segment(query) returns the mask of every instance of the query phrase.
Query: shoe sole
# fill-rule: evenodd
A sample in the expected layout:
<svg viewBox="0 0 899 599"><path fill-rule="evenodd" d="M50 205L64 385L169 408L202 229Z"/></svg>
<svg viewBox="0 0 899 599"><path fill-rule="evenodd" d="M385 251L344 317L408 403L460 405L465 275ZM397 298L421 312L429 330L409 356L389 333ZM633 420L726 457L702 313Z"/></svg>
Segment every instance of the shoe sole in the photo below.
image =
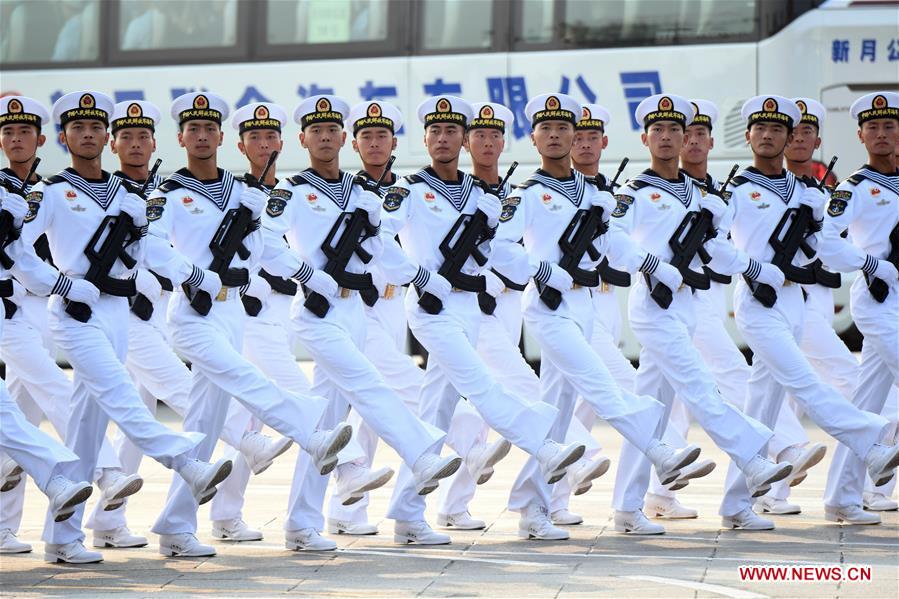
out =
<svg viewBox="0 0 899 599"><path fill-rule="evenodd" d="M581 520L568 522L559 521L555 520L550 520L554 526L575 526L583 524L584 520L582 518Z"/></svg>
<svg viewBox="0 0 899 599"><path fill-rule="evenodd" d="M143 478L139 478L132 481L117 493L114 497L107 501L103 511L112 511L119 508L124 504L124 500L128 497L135 494L140 491L144 483Z"/></svg>
<svg viewBox="0 0 899 599"><path fill-rule="evenodd" d="M57 564L88 564L99 563L104 562L102 558L94 560L76 561L72 561L64 559L54 555L44 554L44 560L46 563Z"/></svg>
<svg viewBox="0 0 899 599"><path fill-rule="evenodd" d="M457 457L451 460L425 483L425 484L417 493L421 496L426 495L434 491L438 486L440 480L454 474L459 468L462 462L461 458Z"/></svg>
<svg viewBox="0 0 899 599"><path fill-rule="evenodd" d="M59 509L54 519L57 522L61 522L70 518L74 513L74 508L88 499L92 493L93 488L89 486L85 486L66 501Z"/></svg>
<svg viewBox="0 0 899 599"><path fill-rule="evenodd" d="M674 520L698 519L698 513L693 515L680 516L676 516L670 515L664 512L657 509L653 510L648 508L644 506L644 511L649 518L657 519Z"/></svg>
<svg viewBox="0 0 899 599"><path fill-rule="evenodd" d="M139 548L144 547L148 545L148 540L141 543L131 544L116 544L105 541L100 541L94 540L92 543L92 547L101 549L106 548L113 548L117 549L122 548Z"/></svg>
<svg viewBox="0 0 899 599"><path fill-rule="evenodd" d="M320 474L325 475L330 474L338 464L338 460L336 454L348 444L352 435L352 426L346 425L341 428L339 433L332 441L325 452L322 465L320 469Z"/></svg>
<svg viewBox="0 0 899 599"><path fill-rule="evenodd" d="M0 549L0 555L6 555L21 554L28 553L32 552L33 548L29 546L28 548L16 549L15 550L9 549Z"/></svg>
<svg viewBox="0 0 899 599"><path fill-rule="evenodd" d="M519 538L528 540L549 541L558 541L569 540L571 536L567 535L562 537L554 538L544 537L532 534L530 531L525 531L519 529L517 534Z"/></svg>
<svg viewBox="0 0 899 599"><path fill-rule="evenodd" d="M884 466L876 478L872 477L875 487L884 485L892 479L894 475L894 471L899 465L899 451L895 451L892 457Z"/></svg>
<svg viewBox="0 0 899 599"><path fill-rule="evenodd" d="M758 531L768 531L776 529L774 526L762 528L756 528L744 527L739 525L732 520L728 518L722 520L722 527L733 530Z"/></svg>
<svg viewBox="0 0 899 599"><path fill-rule="evenodd" d="M230 475L233 465L231 461L227 459L216 472L204 489L202 494L198 501L198 505L203 505L212 499L217 494L217 485L226 479Z"/></svg>
<svg viewBox="0 0 899 599"><path fill-rule="evenodd" d="M220 541L237 543L242 542L254 542L263 540L263 535L259 535L258 537L246 538L236 538L223 533L218 533L214 531L211 534L212 537Z"/></svg>
<svg viewBox="0 0 899 599"><path fill-rule="evenodd" d="M282 447L266 461L257 464L251 469L254 475L258 475L262 473L270 467L276 459L285 453L291 448L293 441L288 439L286 444Z"/></svg>
<svg viewBox="0 0 899 599"><path fill-rule="evenodd" d="M160 548L159 553L165 557L180 558L189 558L210 557L214 557L216 554L216 552L197 554L186 554L175 551L171 549L165 548Z"/></svg>
<svg viewBox="0 0 899 599"><path fill-rule="evenodd" d="M494 466L508 455L511 449L511 443L507 440L504 439L496 445L497 450L485 463L477 480L477 485L481 485L487 482L494 475Z"/></svg>
<svg viewBox="0 0 899 599"><path fill-rule="evenodd" d="M876 521L864 522L854 521L850 520L830 514L825 513L825 521L835 522L839 524L851 525L855 526L876 525L881 524L881 520Z"/></svg>
<svg viewBox="0 0 899 599"><path fill-rule="evenodd" d="M593 481L603 476L610 469L611 461L607 459L593 465L595 466L590 470L585 477L577 486L573 494L576 496L581 495L589 491L592 487L592 481Z"/></svg>
<svg viewBox="0 0 899 599"><path fill-rule="evenodd" d="M899 506L889 505L891 506L882 507L878 506L864 505L863 508L864 510L874 512L886 512L895 511L899 510Z"/></svg>
<svg viewBox="0 0 899 599"><path fill-rule="evenodd" d="M434 542L426 542L416 539L412 539L402 536L398 535L394 535L394 542L397 544L406 545L410 544L425 545L448 545L452 543L451 539L446 541Z"/></svg>
<svg viewBox="0 0 899 599"><path fill-rule="evenodd" d="M351 492L347 498L343 500L341 504L345 506L354 504L362 499L367 492L381 487L387 483L394 476L394 471L390 469L380 476L370 481L361 487Z"/></svg>
<svg viewBox="0 0 899 599"><path fill-rule="evenodd" d="M680 476L680 470L686 466L692 464L699 456L702 450L698 447L693 447L691 451L686 454L677 464L664 474L665 474L664 478L660 476L660 481L663 486L668 485L677 480Z"/></svg>
<svg viewBox="0 0 899 599"><path fill-rule="evenodd" d="M569 455L564 458L559 464L557 464L547 480L547 484L553 484L557 482L567 474L567 467L574 463L582 457L585 451L585 447L582 444L574 448Z"/></svg>
<svg viewBox="0 0 899 599"><path fill-rule="evenodd" d="M656 536L665 534L665 531L653 532L641 532L631 528L621 525L615 524L614 528L616 532L640 536Z"/></svg>
<svg viewBox="0 0 899 599"><path fill-rule="evenodd" d="M801 509L786 511L775 511L765 507L762 507L762 512L765 513L775 515L796 515L801 513Z"/></svg>
<svg viewBox="0 0 899 599"><path fill-rule="evenodd" d="M20 484L21 480L21 475L10 475L5 478L2 486L0 486L0 493L9 491L15 488Z"/></svg>
<svg viewBox="0 0 899 599"><path fill-rule="evenodd" d="M331 534L353 536L373 536L378 534L378 530L376 529L370 532L360 533L350 532L345 529L337 527L328 527L328 533Z"/></svg>
<svg viewBox="0 0 899 599"><path fill-rule="evenodd" d="M326 548L328 549L321 548L317 549L313 548L308 548L298 543L294 543L289 541L285 541L285 547L289 550L295 551L310 552L316 552L335 551L337 547Z"/></svg>
<svg viewBox="0 0 899 599"><path fill-rule="evenodd" d="M465 530L486 530L486 522L485 524L472 527L468 527L456 525L452 523L445 519L442 519L438 517L437 522L438 526L448 529Z"/></svg>
<svg viewBox="0 0 899 599"><path fill-rule="evenodd" d="M494 468L491 467L489 468L482 469L480 474L476 482L477 486L483 485L491 479L495 472Z"/></svg>
<svg viewBox="0 0 899 599"><path fill-rule="evenodd" d="M791 478L789 482L789 486L792 487L798 486L800 484L806 479L808 473L804 472L796 476L795 478Z"/></svg>
<svg viewBox="0 0 899 599"><path fill-rule="evenodd" d="M753 498L759 497L770 491L771 484L783 480L792 473L792 464L784 463L781 468L760 483L752 494Z"/></svg>
<svg viewBox="0 0 899 599"><path fill-rule="evenodd" d="M819 446L813 453L809 455L805 462L794 464L794 469L791 475L790 485L791 487L799 484L799 482L793 484L793 479L799 478L801 476L803 481L805 478L808 470L820 463L826 453L826 446Z"/></svg>

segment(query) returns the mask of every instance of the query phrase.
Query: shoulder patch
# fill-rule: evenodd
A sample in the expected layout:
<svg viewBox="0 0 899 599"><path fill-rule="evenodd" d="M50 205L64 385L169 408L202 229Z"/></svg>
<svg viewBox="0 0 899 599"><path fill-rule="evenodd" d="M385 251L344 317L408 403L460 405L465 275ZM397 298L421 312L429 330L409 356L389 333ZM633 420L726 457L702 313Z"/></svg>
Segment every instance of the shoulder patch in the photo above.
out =
<svg viewBox="0 0 899 599"><path fill-rule="evenodd" d="M301 185L307 183L306 179L300 174L296 174L286 179L291 185Z"/></svg>
<svg viewBox="0 0 899 599"><path fill-rule="evenodd" d="M155 193L149 197L146 202L147 206L147 219L151 222L159 220L163 215L167 199L166 195L159 195Z"/></svg>
<svg viewBox="0 0 899 599"><path fill-rule="evenodd" d="M849 201L852 196L852 192L845 190L836 190L831 195L827 210L827 214L832 217L839 217L844 213Z"/></svg>
<svg viewBox="0 0 899 599"><path fill-rule="evenodd" d="M517 196L510 196L503 199L501 203L502 205L502 209L499 221L502 222L506 222L512 219L521 201L521 198Z"/></svg>
<svg viewBox="0 0 899 599"><path fill-rule="evenodd" d="M383 206L384 210L388 212L392 212L399 209L404 199L409 195L410 191L404 187L395 186L388 189L384 195ZM407 180L412 176L407 176Z"/></svg>
<svg viewBox="0 0 899 599"><path fill-rule="evenodd" d="M615 194L615 198L617 202L616 207L610 216L619 218L624 216L634 201L634 197L624 194Z"/></svg>
<svg viewBox="0 0 899 599"><path fill-rule="evenodd" d="M532 186L538 182L534 179L528 179L514 186L517 189L526 189Z"/></svg>
<svg viewBox="0 0 899 599"><path fill-rule="evenodd" d="M43 192L35 190L29 193L25 199L29 202L41 202L43 198Z"/></svg>
<svg viewBox="0 0 899 599"><path fill-rule="evenodd" d="M65 178L60 175L53 175L42 180L45 185L51 185L59 183L66 181Z"/></svg>
<svg viewBox="0 0 899 599"><path fill-rule="evenodd" d="M39 211L43 197L43 191L33 190L27 195L26 200L28 204L28 211L23 221L26 223L33 221L36 217Z"/></svg>
<svg viewBox="0 0 899 599"><path fill-rule="evenodd" d="M729 202L731 198L732 194L732 192L728 191L722 191L721 194L722 197L725 202Z"/></svg>
<svg viewBox="0 0 899 599"><path fill-rule="evenodd" d="M831 199L849 200L852 196L852 192L847 190L835 190L831 195Z"/></svg>
<svg viewBox="0 0 899 599"><path fill-rule="evenodd" d="M421 183L424 182L424 179L418 175L411 174L403 177L404 180L411 184Z"/></svg>
<svg viewBox="0 0 899 599"><path fill-rule="evenodd" d="M181 188L182 186L180 183L171 179L167 179L158 186L156 191L163 193L167 193L174 190Z"/></svg>
<svg viewBox="0 0 899 599"><path fill-rule="evenodd" d="M266 212L270 217L276 218L282 215L287 203L292 198L292 192L286 189L281 188L277 188L272 190L269 195L269 199L267 203Z"/></svg>
<svg viewBox="0 0 899 599"><path fill-rule="evenodd" d="M748 178L741 176L735 176L731 181L729 187L735 188L740 186L750 181Z"/></svg>
<svg viewBox="0 0 899 599"><path fill-rule="evenodd" d="M649 183L644 181L638 180L629 180L625 185L625 187L635 190L639 190L650 185Z"/></svg>

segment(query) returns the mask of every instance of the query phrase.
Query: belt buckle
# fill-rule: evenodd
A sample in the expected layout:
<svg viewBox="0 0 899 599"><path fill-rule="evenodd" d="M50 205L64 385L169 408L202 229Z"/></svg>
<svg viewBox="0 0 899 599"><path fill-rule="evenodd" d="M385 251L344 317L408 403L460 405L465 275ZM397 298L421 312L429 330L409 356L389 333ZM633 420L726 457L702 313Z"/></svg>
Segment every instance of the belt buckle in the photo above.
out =
<svg viewBox="0 0 899 599"><path fill-rule="evenodd" d="M351 296L352 292L353 291L347 288L341 287L340 290L340 295L341 299L345 299Z"/></svg>
<svg viewBox="0 0 899 599"><path fill-rule="evenodd" d="M382 297L384 299L391 299L394 297L396 286L392 284L387 284L384 293Z"/></svg>
<svg viewBox="0 0 899 599"><path fill-rule="evenodd" d="M679 286L677 290L678 291L679 291L685 288L686 284L682 282Z"/></svg>
<svg viewBox="0 0 899 599"><path fill-rule="evenodd" d="M506 294L504 293L508 293L512 290L510 288L506 287L504 287L501 293Z"/></svg>
<svg viewBox="0 0 899 599"><path fill-rule="evenodd" d="M573 290L577 290L582 288L582 286L581 285L577 283L573 283L571 289Z"/></svg>
<svg viewBox="0 0 899 599"><path fill-rule="evenodd" d="M793 282L789 280L785 280L783 287L788 287L793 285Z"/></svg>
<svg viewBox="0 0 899 599"><path fill-rule="evenodd" d="M610 291L610 286L607 282L603 281L600 284L600 293L609 293Z"/></svg>
<svg viewBox="0 0 899 599"><path fill-rule="evenodd" d="M215 298L215 301L220 301L220 302L228 300L228 293L231 288L223 286Z"/></svg>

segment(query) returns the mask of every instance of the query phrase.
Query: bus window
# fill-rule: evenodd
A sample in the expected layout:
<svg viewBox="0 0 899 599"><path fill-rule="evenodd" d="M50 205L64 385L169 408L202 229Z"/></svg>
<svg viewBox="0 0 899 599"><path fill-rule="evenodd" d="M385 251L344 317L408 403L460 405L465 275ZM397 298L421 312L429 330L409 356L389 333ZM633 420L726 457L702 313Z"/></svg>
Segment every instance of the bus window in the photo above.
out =
<svg viewBox="0 0 899 599"><path fill-rule="evenodd" d="M121 0L119 11L119 50L126 52L154 50L227 47L235 46L237 39L237 0L201 0L161 2L157 0Z"/></svg>
<svg viewBox="0 0 899 599"><path fill-rule="evenodd" d="M381 41L387 38L387 20L389 3L383 0L270 0L267 4L267 40L269 44L292 44L309 43L313 44Z"/></svg>
<svg viewBox="0 0 899 599"><path fill-rule="evenodd" d="M552 41L553 37L554 14L555 4L554 0L523 0L521 4L522 23L521 28L520 41L526 43L546 43Z"/></svg>
<svg viewBox="0 0 899 599"><path fill-rule="evenodd" d="M425 50L475 49L489 49L493 41L493 0L429 0L420 4L423 14L421 40L421 47Z"/></svg>
<svg viewBox="0 0 899 599"><path fill-rule="evenodd" d="M77 62L93 61L99 59L99 36L100 0L0 0L0 64L6 65L36 63Z"/></svg>

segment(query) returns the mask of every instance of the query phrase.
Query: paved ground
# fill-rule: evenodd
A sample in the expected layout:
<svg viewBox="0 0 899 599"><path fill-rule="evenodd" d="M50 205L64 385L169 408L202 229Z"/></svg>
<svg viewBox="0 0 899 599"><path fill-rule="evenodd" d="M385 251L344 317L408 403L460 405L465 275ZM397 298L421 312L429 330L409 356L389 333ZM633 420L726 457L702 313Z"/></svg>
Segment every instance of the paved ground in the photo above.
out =
<svg viewBox="0 0 899 599"><path fill-rule="evenodd" d="M722 531L716 511L724 477L724 467L680 493L683 501L701 510L699 520L667 522L667 534L660 537L630 537L613 532L610 507L614 468L588 494L574 499L571 508L585 516L586 524L572 528L570 542L527 542L516 538L517 516L505 510L506 494L525 455L515 449L475 498L473 512L488 522L487 531L455 532L451 546L426 548L397 546L392 543L392 522L383 520L392 486L375 493L370 512L383 531L377 537L337 537L339 550L331 553L297 553L284 550L282 529L288 490L297 451L295 447L265 473L251 482L244 519L266 533L263 542L238 544L216 543L219 555L208 559L167 559L157 554L155 537L147 532L163 503L171 475L156 463L146 459L141 471L147 480L143 490L129 506L131 529L150 536L151 546L134 550L105 550L105 563L82 567L45 565L39 539L46 499L31 484L20 539L34 543L35 553L0 558L0 596L94 596L102 593L227 596L256 595L435 597L491 596L518 597L626 596L631 597L899 597L899 514L884 514L884 525L873 527L840 527L824 521L821 499L830 454L793 493L805 510L800 516L777 517L778 530L763 533ZM804 564L872 566L872 580L865 582L741 582L738 565ZM594 430L616 465L621 438L604 424ZM724 464L722 455L701 431L691 433L709 455ZM199 536L205 542L213 542L204 505ZM390 449L381 448L378 464L397 464L397 457ZM812 439L828 441L818 429L808 426ZM177 425L170 412L162 412L165 421Z"/></svg>

